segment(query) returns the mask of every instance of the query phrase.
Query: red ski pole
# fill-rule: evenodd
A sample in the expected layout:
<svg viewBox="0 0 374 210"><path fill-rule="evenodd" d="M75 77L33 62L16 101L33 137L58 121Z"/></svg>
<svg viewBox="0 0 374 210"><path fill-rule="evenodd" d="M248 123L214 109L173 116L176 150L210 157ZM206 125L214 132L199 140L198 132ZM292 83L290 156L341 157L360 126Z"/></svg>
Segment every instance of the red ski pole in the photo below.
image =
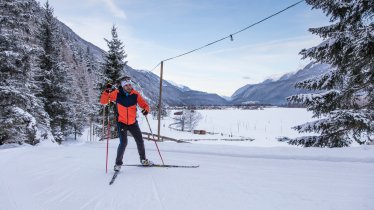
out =
<svg viewBox="0 0 374 210"><path fill-rule="evenodd" d="M104 129L105 123L105 106L103 106L103 111L102 126L102 140L104 140L105 132L105 127Z"/></svg>
<svg viewBox="0 0 374 210"><path fill-rule="evenodd" d="M105 137L105 127L104 129L105 125L105 110L106 106L104 104L103 108L103 112L102 127L102 137L103 141ZM106 174L107 172L107 168L108 152L108 145L107 143L106 158Z"/></svg>
<svg viewBox="0 0 374 210"><path fill-rule="evenodd" d="M107 116L108 122L108 128L107 141L106 156L106 174L108 171L108 149L109 145L110 133L110 120L109 116L110 110L110 100L109 98L108 105L108 118Z"/></svg>
<svg viewBox="0 0 374 210"><path fill-rule="evenodd" d="M154 141L160 157L162 161L162 164L165 165L161 154L159 148L155 139L154 138L154 137L150 124L146 115L145 116L146 120L148 124L150 131L152 135L153 141Z"/></svg>

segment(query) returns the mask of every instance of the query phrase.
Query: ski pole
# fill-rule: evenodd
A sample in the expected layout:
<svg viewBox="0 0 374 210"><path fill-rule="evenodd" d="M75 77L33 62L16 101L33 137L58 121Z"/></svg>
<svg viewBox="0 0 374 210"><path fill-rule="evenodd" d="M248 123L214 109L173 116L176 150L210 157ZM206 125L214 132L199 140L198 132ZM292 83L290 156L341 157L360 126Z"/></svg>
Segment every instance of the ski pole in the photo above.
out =
<svg viewBox="0 0 374 210"><path fill-rule="evenodd" d="M108 105L108 118L107 116L108 122L108 129L107 142L106 157L106 174L108 171L108 149L109 145L110 133L110 116L109 118L110 110L110 100L109 98Z"/></svg>
<svg viewBox="0 0 374 210"><path fill-rule="evenodd" d="M106 174L108 171L108 151L109 137L110 129L109 114L109 105L108 108L108 122L107 126L108 130L107 128L108 132L107 137L106 152Z"/></svg>
<svg viewBox="0 0 374 210"><path fill-rule="evenodd" d="M104 141L105 131L105 127L104 129L105 123L105 104L103 107L103 111L102 126L102 138Z"/></svg>
<svg viewBox="0 0 374 210"><path fill-rule="evenodd" d="M105 137L105 126L104 128L105 124L105 111L106 105L104 105L103 108L103 114L102 129L102 137L103 141ZM107 172L108 156L108 143L107 141L106 156L106 174Z"/></svg>
<svg viewBox="0 0 374 210"><path fill-rule="evenodd" d="M152 135L153 141L154 141L160 157L162 161L162 164L165 165L161 154L159 148L155 139L154 138L154 137L150 124L146 115L145 116L146 120L149 127L150 131Z"/></svg>

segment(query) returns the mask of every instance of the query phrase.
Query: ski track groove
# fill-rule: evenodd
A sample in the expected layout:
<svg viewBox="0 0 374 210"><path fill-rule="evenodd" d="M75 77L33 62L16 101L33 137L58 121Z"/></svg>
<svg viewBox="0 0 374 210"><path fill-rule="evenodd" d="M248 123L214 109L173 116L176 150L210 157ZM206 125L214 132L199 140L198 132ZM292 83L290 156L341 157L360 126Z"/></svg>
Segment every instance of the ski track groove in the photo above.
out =
<svg viewBox="0 0 374 210"><path fill-rule="evenodd" d="M298 156L300 155L295 156L279 155L255 155L233 154L228 154L212 152L195 152L191 151L171 150L166 150L162 152L171 153L179 153L196 155L217 156L223 157L238 158L257 159L282 160L289 161L287 160L304 161L315 161L326 162L347 163L364 163L369 164L374 163L374 159L370 158L367 159L345 158L336 157L331 159L322 157L320 158L316 157ZM149 149L152 151L157 151L155 150Z"/></svg>
<svg viewBox="0 0 374 210"><path fill-rule="evenodd" d="M43 177L47 176L45 175L49 175L51 174L50 172L54 170L51 169L46 169L42 170L39 170L31 171L31 174L29 174L37 179L43 179Z"/></svg>
<svg viewBox="0 0 374 210"><path fill-rule="evenodd" d="M45 201L45 204L48 204L53 203L57 201L61 202L66 200L73 195L73 192L69 190L65 190L53 195L50 199Z"/></svg>
<svg viewBox="0 0 374 210"><path fill-rule="evenodd" d="M316 161L325 162L348 163L363 163L370 164L374 163L374 158L358 158L350 157L352 158L339 157L335 157L331 158L327 157L309 156L304 156L297 154L293 156L289 155L279 155L265 154L261 155L257 154L249 155L251 154L234 154L214 152L196 151L198 152L192 151L179 150L171 149L164 149L160 152L165 153L178 153L194 155L215 156L234 158L260 159L264 159L284 161L292 160L299 161L299 160L304 161ZM157 149L148 149L147 147L147 151L152 152L157 152ZM127 148L127 150L136 150L136 148ZM106 148L104 147L95 147L98 148ZM115 147L112 148L115 149Z"/></svg>
<svg viewBox="0 0 374 210"><path fill-rule="evenodd" d="M95 202L95 200L100 200L98 199L102 196L100 195L96 195L94 196L83 204L80 208L79 206L79 210L82 210L86 208L87 206L87 209L92 209L88 207L90 206L88 205L95 204L95 208L93 209L98 209L96 208L98 204L99 203L101 202Z"/></svg>
<svg viewBox="0 0 374 210"><path fill-rule="evenodd" d="M50 185L42 190L36 193L35 196L42 196L44 194L48 195L49 194L53 192L56 188L54 184Z"/></svg>
<svg viewBox="0 0 374 210"><path fill-rule="evenodd" d="M99 210L106 209L106 208L101 207L100 209L100 207L102 203L99 199L99 202L96 202L94 207L91 209L98 209ZM112 197L112 203L114 199ZM107 206L107 209L110 209L112 208L108 208Z"/></svg>
<svg viewBox="0 0 374 210"><path fill-rule="evenodd" d="M5 186L6 190L5 192L6 192L8 198L10 199L7 199L11 201L10 202L15 208L16 209L21 209L17 204L14 194L12 191L12 190L6 182L2 181L1 183L2 185L0 186ZM3 196L2 196L3 198L5 197Z"/></svg>
<svg viewBox="0 0 374 210"><path fill-rule="evenodd" d="M151 177L152 183L152 190L155 195L156 195L157 201L158 201L160 205L162 210L165 210L165 208L159 195L159 192L156 185L155 180L153 176L154 175L149 176Z"/></svg>

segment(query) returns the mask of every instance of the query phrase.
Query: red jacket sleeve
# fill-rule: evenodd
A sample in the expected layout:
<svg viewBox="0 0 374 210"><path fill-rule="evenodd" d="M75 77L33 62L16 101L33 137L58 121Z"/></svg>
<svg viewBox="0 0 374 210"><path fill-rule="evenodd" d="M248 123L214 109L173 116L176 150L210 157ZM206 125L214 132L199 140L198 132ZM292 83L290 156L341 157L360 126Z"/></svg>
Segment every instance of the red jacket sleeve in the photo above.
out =
<svg viewBox="0 0 374 210"><path fill-rule="evenodd" d="M150 111L150 109L148 104L145 100L141 95L140 93L136 92L138 96L137 101L138 105L143 109L147 110L148 114Z"/></svg>
<svg viewBox="0 0 374 210"><path fill-rule="evenodd" d="M108 104L110 102L116 101L117 95L119 91L117 90L115 90L109 93L105 91L102 94L100 99L100 103L104 105Z"/></svg>

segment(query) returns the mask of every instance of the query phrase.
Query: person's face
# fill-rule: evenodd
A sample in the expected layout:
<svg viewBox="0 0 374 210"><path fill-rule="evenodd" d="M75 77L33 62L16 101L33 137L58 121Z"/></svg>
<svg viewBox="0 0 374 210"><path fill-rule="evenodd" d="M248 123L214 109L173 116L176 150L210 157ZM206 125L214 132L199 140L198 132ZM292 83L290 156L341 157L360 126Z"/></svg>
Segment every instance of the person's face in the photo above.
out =
<svg viewBox="0 0 374 210"><path fill-rule="evenodd" d="M131 92L132 88L131 84L127 84L123 86L124 90L127 92Z"/></svg>

